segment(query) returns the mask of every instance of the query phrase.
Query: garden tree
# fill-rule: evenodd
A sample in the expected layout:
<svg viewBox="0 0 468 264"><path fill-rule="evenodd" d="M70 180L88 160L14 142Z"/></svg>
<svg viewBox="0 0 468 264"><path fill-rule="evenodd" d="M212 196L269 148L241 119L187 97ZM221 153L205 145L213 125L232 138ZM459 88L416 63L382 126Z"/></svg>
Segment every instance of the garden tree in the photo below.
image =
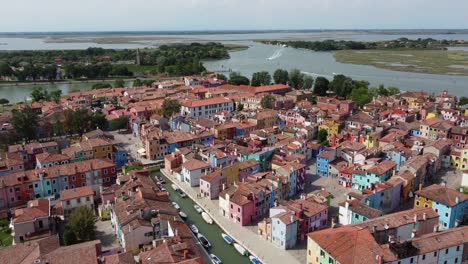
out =
<svg viewBox="0 0 468 264"><path fill-rule="evenodd" d="M33 101L34 102L39 102L45 100L47 100L49 96L47 91L45 90L41 87L35 87L31 93L32 94L30 94Z"/></svg>
<svg viewBox="0 0 468 264"><path fill-rule="evenodd" d="M180 111L180 105L178 101L176 100L167 98L167 99L164 100L162 106L162 113L165 117L169 117L173 115L172 114L181 112Z"/></svg>
<svg viewBox="0 0 468 264"><path fill-rule="evenodd" d="M373 96L372 95L368 88L362 87L358 87L360 88L354 89L352 90L351 94L350 99L355 102L357 107L361 108L366 104L370 102L371 102Z"/></svg>
<svg viewBox="0 0 468 264"><path fill-rule="evenodd" d="M283 69L278 69L274 72L273 76L274 82L277 84L287 84L289 80L289 75L288 71L287 71Z"/></svg>
<svg viewBox="0 0 468 264"><path fill-rule="evenodd" d="M468 104L468 98L464 96L463 96L459 98L458 104L461 106L463 106Z"/></svg>
<svg viewBox="0 0 468 264"><path fill-rule="evenodd" d="M263 71L259 72L253 73L251 81L251 85L254 86L259 87L257 86L269 85L271 82L271 75L266 71Z"/></svg>
<svg viewBox="0 0 468 264"><path fill-rule="evenodd" d="M140 79L136 79L133 83L133 87L139 87L143 86L143 84L141 80Z"/></svg>
<svg viewBox="0 0 468 264"><path fill-rule="evenodd" d="M93 121L91 115L87 109L79 109L75 111L70 109L66 109L64 113L64 131L71 134L77 133L81 136L84 132L97 129L91 125L99 124L100 120L100 117L96 117Z"/></svg>
<svg viewBox="0 0 468 264"><path fill-rule="evenodd" d="M69 216L67 225L65 227L65 233L67 233L64 237L65 242L68 246L74 243L80 243L93 240L95 239L95 224L97 219L92 209L87 206L83 206L73 210Z"/></svg>
<svg viewBox="0 0 468 264"><path fill-rule="evenodd" d="M131 73L126 66L122 65L114 65L113 64L112 69L109 74L113 76L130 76L132 75L132 71Z"/></svg>
<svg viewBox="0 0 468 264"><path fill-rule="evenodd" d="M149 79L141 81L143 86L146 86L151 87L153 83L157 81L157 80L152 79Z"/></svg>
<svg viewBox="0 0 468 264"><path fill-rule="evenodd" d="M318 131L317 138L318 142L322 145L328 145L328 141L327 136L328 138L328 134L327 130L323 129L321 129Z"/></svg>
<svg viewBox="0 0 468 264"><path fill-rule="evenodd" d="M125 87L125 81L123 79L119 78L117 79L116 79L114 83L114 87L119 88Z"/></svg>
<svg viewBox="0 0 468 264"><path fill-rule="evenodd" d="M225 75L217 73L215 77L219 80L228 81L228 79Z"/></svg>
<svg viewBox="0 0 468 264"><path fill-rule="evenodd" d="M92 87L92 89L97 89L112 88L112 85L109 83L99 82L101 83L95 83Z"/></svg>
<svg viewBox="0 0 468 264"><path fill-rule="evenodd" d="M38 121L38 118L36 114L29 106L25 106L22 110L16 110L12 111L12 117L11 122L17 133L24 139L28 141L36 137L36 129Z"/></svg>
<svg viewBox="0 0 468 264"><path fill-rule="evenodd" d="M388 87L387 90L389 91L389 95L395 95L400 94L400 89L396 87Z"/></svg>
<svg viewBox="0 0 468 264"><path fill-rule="evenodd" d="M4 98L0 98L0 105L2 105L3 109L5 105L9 103L9 100Z"/></svg>
<svg viewBox="0 0 468 264"><path fill-rule="evenodd" d="M297 89L302 89L304 85L304 79L305 75L302 73L301 73L299 69L293 69L289 74L289 85L294 88Z"/></svg>
<svg viewBox="0 0 468 264"><path fill-rule="evenodd" d="M112 129L116 129L116 130L120 129L124 129L127 127L128 119L126 117L122 117L120 118L114 119L110 121L109 120L109 125Z"/></svg>
<svg viewBox="0 0 468 264"><path fill-rule="evenodd" d="M62 93L62 91L60 90L55 90L50 93L50 97L53 102L57 104L59 103Z"/></svg>
<svg viewBox="0 0 468 264"><path fill-rule="evenodd" d="M103 130L107 129L108 124L107 120L105 116L100 109L94 113L93 114L90 119L90 130L96 129L98 128Z"/></svg>
<svg viewBox="0 0 468 264"><path fill-rule="evenodd" d="M336 95L341 98L345 98L351 93L352 87L352 79L341 74L339 74L334 76L333 80L329 83L329 87L331 91L335 92Z"/></svg>
<svg viewBox="0 0 468 264"><path fill-rule="evenodd" d="M263 109L273 109L275 105L275 102L276 100L274 96L270 94L267 94L263 96L260 103Z"/></svg>
<svg viewBox="0 0 468 264"><path fill-rule="evenodd" d="M385 88L383 84L382 84L378 86L377 91L377 95L384 96L389 96L390 94L390 92Z"/></svg>
<svg viewBox="0 0 468 264"><path fill-rule="evenodd" d="M237 112L239 112L243 111L244 107L245 106L241 103L238 103L236 109Z"/></svg>
<svg viewBox="0 0 468 264"><path fill-rule="evenodd" d="M326 96L327 94L329 83L328 79L327 79L323 77L317 77L315 80L314 93L315 95L320 96Z"/></svg>
<svg viewBox="0 0 468 264"><path fill-rule="evenodd" d="M301 88L309 90L313 87L314 79L310 76L305 75L303 81L304 79L303 83L303 87Z"/></svg>
<svg viewBox="0 0 468 264"><path fill-rule="evenodd" d="M249 85L250 83L249 79L246 77L241 75L240 73L236 72L232 72L230 75L230 77L228 83L232 85Z"/></svg>

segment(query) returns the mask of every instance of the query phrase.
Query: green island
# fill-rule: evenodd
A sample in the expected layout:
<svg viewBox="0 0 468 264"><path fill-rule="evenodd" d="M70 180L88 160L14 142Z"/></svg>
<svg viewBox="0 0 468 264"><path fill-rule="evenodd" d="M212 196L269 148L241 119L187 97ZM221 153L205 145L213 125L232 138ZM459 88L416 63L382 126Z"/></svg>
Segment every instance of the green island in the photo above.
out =
<svg viewBox="0 0 468 264"><path fill-rule="evenodd" d="M225 45L218 43L211 42L203 44L199 43L162 45L157 48L131 49L116 49L90 48L83 50L45 50L23 51L0 51L0 76L11 81L50 81L80 79L91 79L154 75L178 76L200 74L207 70L203 66L202 60L216 60L229 58L229 51L236 51L245 49L249 47L237 45Z"/></svg>
<svg viewBox="0 0 468 264"><path fill-rule="evenodd" d="M271 41L265 40L260 42L265 44L285 46L316 51L333 51L336 61L342 63L365 65L370 65L379 68L398 71L435 74L468 75L468 50L447 50L448 47L466 46L468 43L456 40L436 40L431 38L411 40L406 38L400 38L396 40L371 42L324 40L326 41Z"/></svg>

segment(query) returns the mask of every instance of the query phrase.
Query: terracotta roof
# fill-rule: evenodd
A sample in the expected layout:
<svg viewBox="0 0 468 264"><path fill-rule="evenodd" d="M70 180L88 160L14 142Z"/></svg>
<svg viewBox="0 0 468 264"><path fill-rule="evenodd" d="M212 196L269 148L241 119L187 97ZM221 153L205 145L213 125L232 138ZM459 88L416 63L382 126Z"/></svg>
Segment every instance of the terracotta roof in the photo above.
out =
<svg viewBox="0 0 468 264"><path fill-rule="evenodd" d="M82 197L93 196L94 194L94 192L92 186L83 186L85 187L81 187L65 190L61 191L60 194L60 200L63 201L78 198Z"/></svg>
<svg viewBox="0 0 468 264"><path fill-rule="evenodd" d="M433 201L436 201L445 205L452 206L456 206L456 199L458 198L460 204L468 199L468 195L446 187L435 184L432 185L427 187L421 190L414 192L418 195L429 199Z"/></svg>
<svg viewBox="0 0 468 264"><path fill-rule="evenodd" d="M102 264L135 264L135 261L133 255L130 251L124 253L109 255L110 256L105 256L104 255Z"/></svg>
<svg viewBox="0 0 468 264"><path fill-rule="evenodd" d="M205 168L209 168L210 166L209 164L203 161L196 159L193 158L182 164L182 168L183 167L191 171L194 170Z"/></svg>
<svg viewBox="0 0 468 264"><path fill-rule="evenodd" d="M232 101L228 99L223 97L215 97L213 98L206 99L200 100L189 100L183 101L182 100L181 105L192 108L194 107L198 107L202 106L218 104L230 103Z"/></svg>
<svg viewBox="0 0 468 264"><path fill-rule="evenodd" d="M49 204L49 200L47 199L38 199L36 200L29 201L27 206L28 207L15 210L15 216L13 220L13 223L19 223L23 222L32 221L38 218L41 218L50 216Z"/></svg>
<svg viewBox="0 0 468 264"><path fill-rule="evenodd" d="M415 248L419 249L418 254L423 254L436 251L442 249L450 248L454 246L466 244L468 240L468 226L462 226L464 227L454 228L445 231L434 233L429 233L413 239L412 243Z"/></svg>
<svg viewBox="0 0 468 264"><path fill-rule="evenodd" d="M8 264L32 263L42 255L47 254L56 249L60 247L59 242L58 236L54 235L43 239L30 242L21 243L16 245L0 248L0 258L3 264Z"/></svg>
<svg viewBox="0 0 468 264"><path fill-rule="evenodd" d="M397 164L393 161L389 160L386 160L367 170L367 172L376 174L377 175L381 175L393 169L396 165Z"/></svg>
<svg viewBox="0 0 468 264"><path fill-rule="evenodd" d="M69 246L61 247L49 253L44 255L40 258L42 263L48 263L52 264L57 263L63 263L66 258L66 264L76 264L87 263L91 264L94 263L98 264L98 258L101 254L101 244L100 240L94 240Z"/></svg>
<svg viewBox="0 0 468 264"><path fill-rule="evenodd" d="M67 155L66 155L55 153L41 153L36 155L36 159L41 163L53 162L56 161L68 160L71 158Z"/></svg>
<svg viewBox="0 0 468 264"><path fill-rule="evenodd" d="M321 248L332 256L336 261L344 264L359 263L380 263L377 257L378 256L382 255L382 250L368 230L353 226L345 226L337 228L331 228L314 232L308 234L309 238L316 242Z"/></svg>

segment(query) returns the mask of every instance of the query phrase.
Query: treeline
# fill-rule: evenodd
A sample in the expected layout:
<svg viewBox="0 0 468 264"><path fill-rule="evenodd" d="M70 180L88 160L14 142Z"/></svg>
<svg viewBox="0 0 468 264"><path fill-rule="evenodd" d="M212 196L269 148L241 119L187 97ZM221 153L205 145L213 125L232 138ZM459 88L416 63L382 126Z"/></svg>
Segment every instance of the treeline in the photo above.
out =
<svg viewBox="0 0 468 264"><path fill-rule="evenodd" d="M363 42L365 41L348 41L342 40L338 41L334 40L312 41L284 41L270 40L260 41L261 43L275 45L286 45L295 48L299 48L317 51L355 50L376 49L444 49L448 46L460 45L459 40L438 40L430 38L421 39L421 38L413 40L406 38L400 38L395 40L387 41Z"/></svg>
<svg viewBox="0 0 468 264"><path fill-rule="evenodd" d="M229 58L228 48L221 44L212 42L204 44L197 43L185 44L163 45L155 49L146 48L139 51L139 65L135 65L137 61L137 49L124 49L120 50L97 48L89 48L85 50L19 51L10 51L0 52L0 76L14 78L21 81L42 79L51 80L58 78L70 79L81 78L100 78L120 76L131 76L138 72L138 67L151 66L151 73L157 74L180 75L188 75L199 74L206 70L201 61L209 59L225 59Z"/></svg>

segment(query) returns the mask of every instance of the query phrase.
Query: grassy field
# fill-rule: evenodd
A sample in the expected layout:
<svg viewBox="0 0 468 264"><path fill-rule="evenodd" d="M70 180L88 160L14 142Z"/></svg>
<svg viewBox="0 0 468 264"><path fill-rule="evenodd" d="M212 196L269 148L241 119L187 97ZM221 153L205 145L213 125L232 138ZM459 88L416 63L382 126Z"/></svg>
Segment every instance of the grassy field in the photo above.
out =
<svg viewBox="0 0 468 264"><path fill-rule="evenodd" d="M241 51L246 50L250 47L244 45L232 44L225 44L224 46L230 51Z"/></svg>
<svg viewBox="0 0 468 264"><path fill-rule="evenodd" d="M380 68L398 71L437 74L464 75L468 75L468 51L425 50L345 50L335 52L335 57L336 61L343 63L370 65Z"/></svg>

